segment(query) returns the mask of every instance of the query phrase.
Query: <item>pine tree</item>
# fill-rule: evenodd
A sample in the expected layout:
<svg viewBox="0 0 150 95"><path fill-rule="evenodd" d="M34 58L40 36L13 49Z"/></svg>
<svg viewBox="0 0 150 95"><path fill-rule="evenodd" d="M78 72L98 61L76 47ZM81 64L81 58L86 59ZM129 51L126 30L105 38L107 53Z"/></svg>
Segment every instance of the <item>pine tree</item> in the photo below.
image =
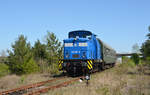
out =
<svg viewBox="0 0 150 95"><path fill-rule="evenodd" d="M148 32L147 36L150 41L150 25L149 28L148 27L149 30L149 34Z"/></svg>
<svg viewBox="0 0 150 95"><path fill-rule="evenodd" d="M34 57L35 60L40 60L38 59L42 60L46 59L48 55L48 53L46 51L46 45L41 43L38 39L35 43L33 48L32 49L32 50Z"/></svg>
<svg viewBox="0 0 150 95"><path fill-rule="evenodd" d="M53 32L47 32L46 38L46 42L48 55L49 58L48 58L50 62L50 64L51 64L57 60L62 57L62 47L61 43Z"/></svg>
<svg viewBox="0 0 150 95"><path fill-rule="evenodd" d="M30 43L28 43L26 42L27 38L26 38L22 35L20 35L18 39L19 40L14 41L16 42L12 45L12 51L8 51L9 55L9 58L8 56L10 70L13 72L11 73L22 74L34 72L38 70L38 66L37 65L33 59L33 55L31 51L31 47Z"/></svg>
<svg viewBox="0 0 150 95"><path fill-rule="evenodd" d="M144 59L147 59L145 58L150 57L150 40L145 40L147 41L143 43L141 49L141 51L143 54Z"/></svg>
<svg viewBox="0 0 150 95"><path fill-rule="evenodd" d="M150 25L149 28L149 33L147 35L148 39L142 44L141 51L143 54L144 59L146 59L150 60Z"/></svg>

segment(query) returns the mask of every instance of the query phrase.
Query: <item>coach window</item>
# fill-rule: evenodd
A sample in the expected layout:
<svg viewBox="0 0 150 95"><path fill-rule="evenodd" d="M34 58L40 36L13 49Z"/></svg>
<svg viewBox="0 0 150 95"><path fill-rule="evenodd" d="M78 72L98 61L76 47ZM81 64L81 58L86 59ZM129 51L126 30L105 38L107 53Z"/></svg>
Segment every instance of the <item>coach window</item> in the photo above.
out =
<svg viewBox="0 0 150 95"><path fill-rule="evenodd" d="M106 47L106 53L108 53L108 49Z"/></svg>
<svg viewBox="0 0 150 95"><path fill-rule="evenodd" d="M110 55L110 51L107 47L106 52L108 55L109 57Z"/></svg>

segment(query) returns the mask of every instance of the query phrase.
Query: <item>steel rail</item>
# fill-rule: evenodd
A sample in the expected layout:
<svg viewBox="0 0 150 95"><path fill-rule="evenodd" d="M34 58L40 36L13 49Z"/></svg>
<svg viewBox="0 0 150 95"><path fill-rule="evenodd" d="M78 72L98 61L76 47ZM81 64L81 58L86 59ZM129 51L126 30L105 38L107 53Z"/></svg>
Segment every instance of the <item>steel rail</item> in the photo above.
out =
<svg viewBox="0 0 150 95"><path fill-rule="evenodd" d="M53 79L45 81L40 82L32 84L31 84L17 88L5 91L1 92L0 91L0 95L6 95L16 92L29 89L39 87L47 83L49 83L57 80L64 79L62 78L55 78L57 79Z"/></svg>
<svg viewBox="0 0 150 95"><path fill-rule="evenodd" d="M84 78L82 77L74 79L73 80L67 81L64 82L54 86L50 86L40 89L39 89L35 91L24 94L22 95L39 95L39 94L48 92L50 90L62 87L66 86L72 83L73 82L74 82L80 79L80 78Z"/></svg>

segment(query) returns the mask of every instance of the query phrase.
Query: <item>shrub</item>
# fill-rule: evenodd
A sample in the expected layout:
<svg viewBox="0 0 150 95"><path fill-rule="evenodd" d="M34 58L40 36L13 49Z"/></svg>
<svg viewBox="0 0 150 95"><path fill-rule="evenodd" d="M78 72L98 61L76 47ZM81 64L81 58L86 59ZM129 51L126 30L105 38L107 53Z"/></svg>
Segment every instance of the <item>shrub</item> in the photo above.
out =
<svg viewBox="0 0 150 95"><path fill-rule="evenodd" d="M10 70L9 72L9 68L6 64L0 63L0 77L4 76L8 74L9 74Z"/></svg>
<svg viewBox="0 0 150 95"><path fill-rule="evenodd" d="M23 73L27 74L38 71L38 67L34 60L33 59L32 57L29 61L30 62L26 62L22 65Z"/></svg>
<svg viewBox="0 0 150 95"><path fill-rule="evenodd" d="M123 62L122 66L130 67L134 67L135 65L135 63L133 62L134 61L127 57L122 57L122 62Z"/></svg>
<svg viewBox="0 0 150 95"><path fill-rule="evenodd" d="M131 58L136 65L139 64L140 59L138 54L134 53L136 54L133 54Z"/></svg>

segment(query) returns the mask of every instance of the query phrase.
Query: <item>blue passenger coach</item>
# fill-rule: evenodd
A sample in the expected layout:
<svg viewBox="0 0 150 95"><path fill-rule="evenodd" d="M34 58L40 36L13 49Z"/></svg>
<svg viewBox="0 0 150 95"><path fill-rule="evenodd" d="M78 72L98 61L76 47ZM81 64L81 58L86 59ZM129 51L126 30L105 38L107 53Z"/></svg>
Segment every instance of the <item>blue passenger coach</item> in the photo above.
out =
<svg viewBox="0 0 150 95"><path fill-rule="evenodd" d="M115 50L114 50L110 47L101 41L101 40L95 37L97 36L89 31L81 30L77 30L79 31L75 31L69 32L68 39L65 39L64 42L64 51L63 53L64 59L60 60L59 63L59 69L62 70L66 70L68 74L79 73L89 72L95 70L105 69L108 66L112 66L115 64L116 58L116 54Z"/></svg>

